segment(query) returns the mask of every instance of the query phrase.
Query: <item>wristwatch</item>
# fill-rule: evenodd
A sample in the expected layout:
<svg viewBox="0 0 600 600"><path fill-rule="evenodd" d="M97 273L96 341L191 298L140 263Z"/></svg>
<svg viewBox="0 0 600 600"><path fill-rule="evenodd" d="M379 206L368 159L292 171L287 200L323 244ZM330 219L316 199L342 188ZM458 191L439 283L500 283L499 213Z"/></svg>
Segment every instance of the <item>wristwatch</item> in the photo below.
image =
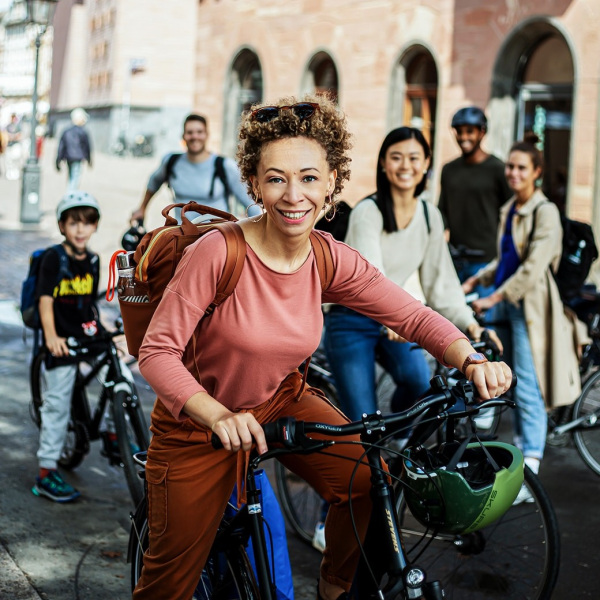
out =
<svg viewBox="0 0 600 600"><path fill-rule="evenodd" d="M476 364L482 364L488 362L488 360L483 353L472 353L468 355L463 364L461 370L462 373L465 374L466 369L469 365Z"/></svg>

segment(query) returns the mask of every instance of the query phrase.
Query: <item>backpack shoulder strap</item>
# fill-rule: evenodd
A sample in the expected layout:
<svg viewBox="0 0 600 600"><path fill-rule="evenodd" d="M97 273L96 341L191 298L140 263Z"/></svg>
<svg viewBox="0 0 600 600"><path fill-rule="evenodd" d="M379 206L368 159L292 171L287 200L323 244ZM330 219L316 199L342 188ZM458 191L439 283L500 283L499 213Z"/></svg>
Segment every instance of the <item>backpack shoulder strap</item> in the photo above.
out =
<svg viewBox="0 0 600 600"><path fill-rule="evenodd" d="M529 250L533 237L535 231L537 211L545 202L543 202L537 205L532 213L532 226L528 237L527 246L526 250L524 254L525 258L529 254Z"/></svg>
<svg viewBox="0 0 600 600"><path fill-rule="evenodd" d="M241 228L236 222L225 222L214 227L221 232L225 239L227 247L227 252L226 261L220 278L218 282L215 297L213 301L206 310L206 314L211 314L215 308L225 301L233 292L241 275L245 260L246 254L246 242Z"/></svg>
<svg viewBox="0 0 600 600"><path fill-rule="evenodd" d="M166 165L166 182L170 187L170 180L175 176L173 172L174 167L176 163L181 157L183 153L174 153L169 156Z"/></svg>
<svg viewBox="0 0 600 600"><path fill-rule="evenodd" d="M227 177L224 166L224 157L218 154L215 161L215 166L212 180L209 195L211 197L213 197L215 180L218 176L224 187L225 191L225 197L229 199L230 193L230 188L228 182Z"/></svg>
<svg viewBox="0 0 600 600"><path fill-rule="evenodd" d="M323 235L313 230L310 234L310 241L314 252L321 283L322 291L325 292L329 287L333 278L334 272L333 260L330 247L328 242Z"/></svg>
<svg viewBox="0 0 600 600"><path fill-rule="evenodd" d="M57 278L57 285L62 280L63 276L71 277L71 273L68 254L62 244L57 244L51 247L51 248L55 250L59 257L59 270Z"/></svg>
<svg viewBox="0 0 600 600"><path fill-rule="evenodd" d="M427 229L428 234L432 233L431 232L431 228L429 214L429 210L427 205L427 201L423 199L421 199L421 201L423 208Z"/></svg>

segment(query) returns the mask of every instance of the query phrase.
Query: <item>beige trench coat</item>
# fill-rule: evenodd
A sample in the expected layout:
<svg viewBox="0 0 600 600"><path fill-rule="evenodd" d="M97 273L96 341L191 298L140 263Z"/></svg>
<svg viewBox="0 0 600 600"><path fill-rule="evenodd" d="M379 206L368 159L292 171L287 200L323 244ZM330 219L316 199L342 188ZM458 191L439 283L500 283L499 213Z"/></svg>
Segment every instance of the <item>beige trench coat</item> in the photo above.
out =
<svg viewBox="0 0 600 600"><path fill-rule="evenodd" d="M498 288L506 300L515 304L522 300L528 333L541 392L547 408L552 408L573 403L580 393L581 387L576 345L580 342L581 329L576 326L571 315L567 316L556 284L548 266L557 269L562 249L562 230L559 212L556 206L548 200L538 189L531 198L515 214L512 225L512 234L515 247L522 261L516 272ZM476 274L483 285L492 285L498 263L497 258ZM512 197L501 209L498 236L498 249L504 231L507 216L516 198ZM533 211L539 206L535 218L535 232L529 245L529 239L533 224Z"/></svg>

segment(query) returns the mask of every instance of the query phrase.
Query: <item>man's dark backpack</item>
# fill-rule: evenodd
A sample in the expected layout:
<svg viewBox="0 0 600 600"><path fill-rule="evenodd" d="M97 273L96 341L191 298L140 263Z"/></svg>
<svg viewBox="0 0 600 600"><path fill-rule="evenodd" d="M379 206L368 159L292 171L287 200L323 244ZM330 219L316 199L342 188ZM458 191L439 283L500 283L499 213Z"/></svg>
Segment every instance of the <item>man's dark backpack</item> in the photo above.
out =
<svg viewBox="0 0 600 600"><path fill-rule="evenodd" d="M224 167L224 156L217 155L215 162L215 166L209 194L209 197L213 198L214 190L214 184L217 176L223 185L225 192L225 198L229 198L231 193ZM182 153L172 153L169 157L166 164L166 179L167 183L171 188L171 180L176 177L176 175L173 170L175 165L182 155Z"/></svg>
<svg viewBox="0 0 600 600"><path fill-rule="evenodd" d="M598 252L591 225L570 219L561 214L561 223L563 231L562 252L558 268L553 274L563 302L567 303L580 294L580 291L588 276L593 262L598 258ZM533 211L533 224L529 239L530 244L535 228L536 213L540 205Z"/></svg>

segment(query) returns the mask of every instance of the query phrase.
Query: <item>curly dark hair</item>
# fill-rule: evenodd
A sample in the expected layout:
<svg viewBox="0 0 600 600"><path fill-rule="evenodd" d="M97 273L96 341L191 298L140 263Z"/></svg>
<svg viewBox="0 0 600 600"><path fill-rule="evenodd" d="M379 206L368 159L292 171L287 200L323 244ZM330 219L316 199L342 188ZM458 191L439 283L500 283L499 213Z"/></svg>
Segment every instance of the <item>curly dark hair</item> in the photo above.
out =
<svg viewBox="0 0 600 600"><path fill-rule="evenodd" d="M262 149L265 144L275 140L303 136L315 140L325 149L328 165L331 170L338 170L333 195L339 194L343 188L343 184L350 178L349 164L351 160L349 152L352 146L351 135L347 129L345 116L333 102L324 96L315 94L306 94L300 98L290 97L281 98L276 104L261 103L253 105L250 110L243 114L239 130L239 141L236 158L240 169L242 180L246 182L249 193L253 192L250 177L256 175ZM309 118L301 119L291 110L283 110L273 121L261 122L252 117L252 111L268 106L291 106L300 102L318 103L318 109Z"/></svg>

